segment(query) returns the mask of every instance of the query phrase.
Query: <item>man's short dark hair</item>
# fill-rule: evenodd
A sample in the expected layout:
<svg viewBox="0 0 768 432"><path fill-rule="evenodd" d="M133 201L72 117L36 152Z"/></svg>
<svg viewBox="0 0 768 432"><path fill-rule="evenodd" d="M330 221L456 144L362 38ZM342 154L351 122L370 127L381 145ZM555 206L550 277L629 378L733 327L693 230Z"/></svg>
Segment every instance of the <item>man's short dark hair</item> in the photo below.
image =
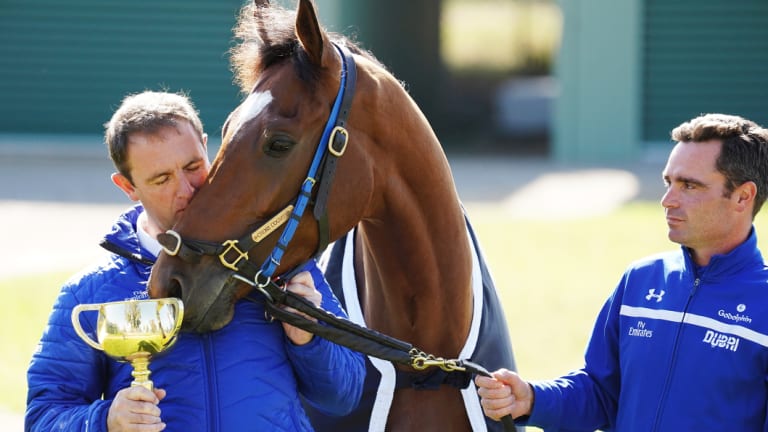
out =
<svg viewBox="0 0 768 432"><path fill-rule="evenodd" d="M721 153L716 161L716 169L726 177L725 186L728 195L745 182L751 181L756 184L757 189L752 216L757 214L768 196L768 131L752 121L739 116L720 114L705 114L684 123L672 130L671 135L673 140L679 142L702 142L714 140L722 141Z"/></svg>
<svg viewBox="0 0 768 432"><path fill-rule="evenodd" d="M105 141L112 161L118 171L132 182L130 168L127 163L127 144L132 133L145 133L152 134L167 126L178 127L179 122L188 121L193 127L202 144L204 135L203 126L198 113L190 99L186 95L179 93L146 91L125 97L120 106L115 112L109 122L105 123Z"/></svg>

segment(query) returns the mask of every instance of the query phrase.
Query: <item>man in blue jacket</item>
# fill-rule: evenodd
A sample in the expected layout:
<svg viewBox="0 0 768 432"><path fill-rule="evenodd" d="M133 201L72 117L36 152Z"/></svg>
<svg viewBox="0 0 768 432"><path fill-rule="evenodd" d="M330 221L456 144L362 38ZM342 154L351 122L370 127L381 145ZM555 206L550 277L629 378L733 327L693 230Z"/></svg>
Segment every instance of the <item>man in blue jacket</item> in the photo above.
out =
<svg viewBox="0 0 768 432"><path fill-rule="evenodd" d="M208 175L207 137L192 103L183 95L161 92L146 92L127 97L106 126L105 139L117 171L111 179L131 200L140 202L120 216L101 244L110 252L102 261L70 279L61 290L28 371L28 393L25 426L26 431L188 431L312 431L301 401L333 415L345 415L358 404L364 377L364 356L293 327L266 319L263 304L244 300L237 304L233 322L221 330L205 334L181 333L173 347L150 362L155 391L131 385L131 365L113 360L85 344L74 332L70 317L75 305L148 298L147 283L152 265L161 248L154 236L170 229ZM287 284L287 288L339 316L346 316L313 260ZM82 313L80 319L85 332L94 332L96 313Z"/></svg>
<svg viewBox="0 0 768 432"><path fill-rule="evenodd" d="M596 429L623 431L768 431L768 269L758 249L753 220L768 195L768 132L753 122L736 116L708 114L690 120L671 131L676 142L662 175L667 188L661 202L665 210L669 239L683 246L677 251L654 255L631 264L599 314L585 354L585 367L554 380L527 383L514 373L503 369L493 373L493 378L476 377L485 413L494 420L510 413L518 423L537 426L549 431L592 431Z"/></svg>

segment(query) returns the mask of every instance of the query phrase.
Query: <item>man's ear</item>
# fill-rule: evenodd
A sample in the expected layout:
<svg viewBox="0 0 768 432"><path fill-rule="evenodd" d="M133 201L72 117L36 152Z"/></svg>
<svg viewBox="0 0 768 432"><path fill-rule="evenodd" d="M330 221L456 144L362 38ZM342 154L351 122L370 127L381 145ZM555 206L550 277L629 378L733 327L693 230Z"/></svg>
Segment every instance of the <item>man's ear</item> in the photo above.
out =
<svg viewBox="0 0 768 432"><path fill-rule="evenodd" d="M755 183L751 181L747 181L738 187L734 192L737 197L737 204L745 209L751 211L756 195L757 191L757 187Z"/></svg>
<svg viewBox="0 0 768 432"><path fill-rule="evenodd" d="M112 173L111 178L112 182L120 189L133 201L137 201L139 200L135 192L135 188L131 181L123 175L119 173Z"/></svg>

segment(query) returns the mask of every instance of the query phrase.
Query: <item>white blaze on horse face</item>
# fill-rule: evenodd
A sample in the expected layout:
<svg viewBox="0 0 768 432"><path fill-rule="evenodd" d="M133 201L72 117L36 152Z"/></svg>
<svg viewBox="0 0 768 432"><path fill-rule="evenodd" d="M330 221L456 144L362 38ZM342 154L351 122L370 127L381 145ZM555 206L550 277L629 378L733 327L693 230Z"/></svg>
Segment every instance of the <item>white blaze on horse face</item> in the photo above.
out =
<svg viewBox="0 0 768 432"><path fill-rule="evenodd" d="M273 99L273 97L270 91L258 92L251 93L241 106L232 136L237 136L239 133L241 128L253 119L256 118Z"/></svg>

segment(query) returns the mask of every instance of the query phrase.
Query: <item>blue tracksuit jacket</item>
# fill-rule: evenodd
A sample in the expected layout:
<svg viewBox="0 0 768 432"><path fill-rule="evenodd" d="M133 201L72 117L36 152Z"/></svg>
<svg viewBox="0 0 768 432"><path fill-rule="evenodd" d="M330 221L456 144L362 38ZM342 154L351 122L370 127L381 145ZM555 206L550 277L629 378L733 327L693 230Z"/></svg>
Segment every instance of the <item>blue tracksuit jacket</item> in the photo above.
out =
<svg viewBox="0 0 768 432"><path fill-rule="evenodd" d="M767 431L766 412L768 396L768 270L758 249L754 227L747 241L727 254L713 257L708 267L696 269L687 249L653 256L631 265L598 316L585 356L585 367L557 380L532 383L535 393L534 409L527 423L551 431L590 431L598 429L626 432L719 431Z"/></svg>

